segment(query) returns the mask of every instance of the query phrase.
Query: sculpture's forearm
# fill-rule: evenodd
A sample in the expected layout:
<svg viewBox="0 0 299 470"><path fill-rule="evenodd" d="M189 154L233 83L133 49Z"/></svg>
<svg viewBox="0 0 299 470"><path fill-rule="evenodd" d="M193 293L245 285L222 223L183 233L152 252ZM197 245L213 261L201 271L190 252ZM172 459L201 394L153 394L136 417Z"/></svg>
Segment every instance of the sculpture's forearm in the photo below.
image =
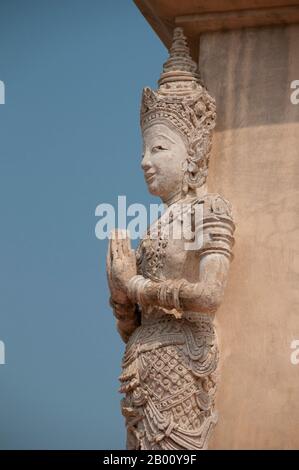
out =
<svg viewBox="0 0 299 470"><path fill-rule="evenodd" d="M139 325L139 320L136 313L136 305L130 302L131 303L122 304L115 302L110 298L110 304L113 309L113 313L117 320L117 330L125 343L126 343L131 335Z"/></svg>
<svg viewBox="0 0 299 470"><path fill-rule="evenodd" d="M192 283L185 281L182 281L178 292L174 292L177 287L175 286L173 281L165 281L161 283L152 282L145 287L145 291L144 298L149 305L159 305L159 306L171 309L175 308L179 305L181 310L186 311L196 311L204 313L212 313L216 311L220 304L224 293L225 283L221 282L209 283L204 282ZM162 288L166 293L161 297L161 292Z"/></svg>
<svg viewBox="0 0 299 470"><path fill-rule="evenodd" d="M194 311L198 311L204 313L213 313L217 310L221 303L225 289L226 281L222 282L216 282L212 283L200 282L192 284L193 283L186 283L183 288L180 292L180 301L184 310Z"/></svg>
<svg viewBox="0 0 299 470"><path fill-rule="evenodd" d="M186 311L196 311L204 313L214 313L221 303L225 288L229 266L229 259L222 255L215 254L207 256L201 263L200 268L200 280L195 283L189 282L185 279L179 280L169 280L161 282L156 282L146 279L141 276L136 276L129 281L128 291L128 295L131 300L145 305L155 305L171 309Z"/></svg>

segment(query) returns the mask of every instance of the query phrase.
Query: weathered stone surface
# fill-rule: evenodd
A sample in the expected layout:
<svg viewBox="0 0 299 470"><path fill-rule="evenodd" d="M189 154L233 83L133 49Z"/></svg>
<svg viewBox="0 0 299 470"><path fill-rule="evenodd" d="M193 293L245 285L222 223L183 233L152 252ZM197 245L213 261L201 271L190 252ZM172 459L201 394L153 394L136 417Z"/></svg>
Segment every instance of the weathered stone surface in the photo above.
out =
<svg viewBox="0 0 299 470"><path fill-rule="evenodd" d="M208 193L206 184L213 129L215 125L215 103L202 84L197 73L197 66L191 59L182 31L179 27L175 32L169 59L164 65L157 92L146 88L142 97L141 118L144 146L142 165L149 192L160 197L168 209L149 229L135 253L131 247L129 238L116 230L110 242L107 257L107 271L112 305L120 334L127 344L123 362L123 371L121 376L122 412L126 419L128 437L126 446L130 449L207 449L210 435L218 420L215 405L219 352L213 319L224 294L232 252L234 226L230 204L217 193ZM187 231L176 239L172 234L183 225L187 223ZM191 240L185 235L192 234ZM190 242L195 243L190 250Z"/></svg>
<svg viewBox="0 0 299 470"><path fill-rule="evenodd" d="M299 293L298 289L299 255L298 243L299 229L299 106L291 103L291 82L299 78L299 26L288 26L201 35L200 67L209 90L216 98L218 114L214 138L209 176L210 188L225 193L234 203L234 216L237 223L238 242L235 248L236 262L232 264L229 283L224 302L218 312L221 352L220 358L221 378L217 400L219 420L209 448L235 449L288 448L299 448L299 404L298 400L299 368L290 362L291 342L299 337Z"/></svg>

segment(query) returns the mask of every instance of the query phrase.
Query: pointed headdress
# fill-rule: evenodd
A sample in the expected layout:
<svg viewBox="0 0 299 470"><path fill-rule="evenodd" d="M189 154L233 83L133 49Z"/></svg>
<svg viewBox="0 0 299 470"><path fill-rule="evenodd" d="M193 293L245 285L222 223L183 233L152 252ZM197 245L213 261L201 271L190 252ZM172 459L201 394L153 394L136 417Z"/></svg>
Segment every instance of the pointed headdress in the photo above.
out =
<svg viewBox="0 0 299 470"><path fill-rule="evenodd" d="M179 132L186 142L189 156L185 166L185 179L189 187L195 188L202 185L205 181L207 176L209 155L211 147L212 130L215 126L216 114L215 100L209 94L202 82L197 68L197 64L192 60L186 38L183 33L183 29L178 27L174 29L173 41L168 59L163 66L163 71L158 82L158 90L152 90L148 87L143 89L140 118L142 130L155 123L163 123Z"/></svg>

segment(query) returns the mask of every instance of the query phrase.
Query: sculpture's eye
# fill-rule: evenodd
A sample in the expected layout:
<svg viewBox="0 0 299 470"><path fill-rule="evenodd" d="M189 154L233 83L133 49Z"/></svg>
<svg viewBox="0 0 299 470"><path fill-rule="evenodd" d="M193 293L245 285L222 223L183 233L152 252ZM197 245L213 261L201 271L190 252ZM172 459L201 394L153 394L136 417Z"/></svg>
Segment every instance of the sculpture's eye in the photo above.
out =
<svg viewBox="0 0 299 470"><path fill-rule="evenodd" d="M156 145L158 146L154 146L152 149L152 152L157 152L165 150L167 150L167 148L166 148L161 145Z"/></svg>

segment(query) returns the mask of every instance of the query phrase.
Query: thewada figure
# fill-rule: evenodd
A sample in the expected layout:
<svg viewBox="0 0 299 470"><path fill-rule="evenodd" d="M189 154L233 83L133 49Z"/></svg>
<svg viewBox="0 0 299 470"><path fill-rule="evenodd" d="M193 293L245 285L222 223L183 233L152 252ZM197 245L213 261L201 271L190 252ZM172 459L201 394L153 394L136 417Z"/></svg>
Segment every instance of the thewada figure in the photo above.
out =
<svg viewBox="0 0 299 470"><path fill-rule="evenodd" d="M111 297L110 301L117 319L118 330L126 344L121 378L122 412L126 419L128 449L166 450L185 449L206 449L210 434L216 424L215 398L219 352L213 319L223 297L232 255L234 225L230 205L221 195L208 193L206 184L212 136L216 116L215 103L200 80L196 65L192 60L181 28L176 28L169 58L164 65L157 92L144 88L141 109L141 124L144 146L142 167L150 193L160 197L167 206L166 212L152 225L134 253L129 239L116 230L110 241L107 258L107 271ZM180 238L174 236L188 219L187 227ZM195 217L198 212L203 217ZM189 232L193 237L186 237Z"/></svg>

